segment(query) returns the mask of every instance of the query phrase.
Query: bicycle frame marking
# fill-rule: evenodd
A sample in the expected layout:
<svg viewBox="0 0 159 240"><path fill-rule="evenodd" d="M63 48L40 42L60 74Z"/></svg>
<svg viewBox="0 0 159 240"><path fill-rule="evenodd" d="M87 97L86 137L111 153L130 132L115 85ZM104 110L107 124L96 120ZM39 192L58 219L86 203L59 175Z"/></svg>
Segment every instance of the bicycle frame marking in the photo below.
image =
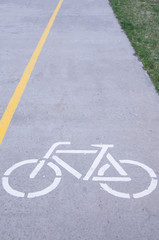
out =
<svg viewBox="0 0 159 240"><path fill-rule="evenodd" d="M66 163L61 159L58 157L54 155L53 158L56 162L57 163L64 168L78 179L80 179L82 175L83 174L81 174L76 170Z"/></svg>
<svg viewBox="0 0 159 240"><path fill-rule="evenodd" d="M83 179L83 180L88 181L93 174L96 169L100 163L107 151L109 147L113 147L113 145L108 144L106 145L92 145L90 146L96 147L100 147L101 149L90 168ZM79 179L80 179L82 175L74 169L67 164L61 159L58 157L54 155L52 158L60 165L73 175ZM57 150L56 153L73 154L94 154L98 152L98 150ZM125 171L109 153L107 154L107 158L109 161L119 173L119 174L123 176L127 176L127 174ZM49 154L51 155L52 153L49 149ZM67 142L63 144L69 144L69 142ZM110 178L106 178L105 177L105 181L108 179ZM125 181L127 180L122 180ZM53 147L52 149L54 149ZM119 179L121 179L120 177ZM109 181L111 180L107 180ZM115 181L114 179L113 181Z"/></svg>
<svg viewBox="0 0 159 240"><path fill-rule="evenodd" d="M94 154L98 152L97 150L57 150L56 153L62 153L69 154L67 153L74 154Z"/></svg>
<svg viewBox="0 0 159 240"><path fill-rule="evenodd" d="M18 197L22 197L33 198L42 196L47 194L55 189L59 184L61 180L62 174L61 169L57 166L60 166L66 170L78 179L81 179L82 174L65 162L59 156L55 155L56 153L65 154L83 154L85 155L90 154L92 155L98 153L91 166L83 178L84 181L88 181L92 177L92 181L99 182L102 189L113 195L118 197L130 199L131 197L135 198L140 198L150 194L157 186L157 177L153 170L149 167L142 163L136 161L130 160L122 160L116 161L109 152L107 153L108 149L114 146L109 144L101 145L91 145L92 147L96 147L101 150L65 150L61 149L55 150L60 145L70 145L70 142L58 142L54 143L44 156L42 159L35 159L25 160L15 164L11 167L4 173L4 177L2 177L2 184L4 189L11 195ZM27 193L18 191L10 186L9 179L10 174L15 170L20 167L27 164L37 164L33 170L29 175L30 179L34 179L44 166L45 164L55 172L55 178L53 182L47 187L39 191ZM121 165L124 164L129 164L138 166L142 168L147 172L151 179L151 181L147 189L143 191L130 195L129 193L120 192L115 190L108 186L107 182L127 182L131 181L131 179ZM111 167L109 166L113 166L118 173L120 177L105 177L104 175L106 171ZM105 155L109 163L107 163L101 167L98 171L97 176L91 177ZM52 158L56 164L50 161L47 164L46 161L50 159L52 154Z"/></svg>
<svg viewBox="0 0 159 240"><path fill-rule="evenodd" d="M113 145L90 145L94 147L98 147L102 148L97 156L94 161L90 168L86 174L86 176L82 179L88 181L92 175L93 174L95 170L98 166L104 155L108 149L109 147L113 147ZM53 155L53 157L52 157L54 161L64 168L78 179L79 179L83 176L79 172L66 163L61 159L55 155ZM56 153L73 154L94 154L98 152L98 150L57 150ZM51 155L55 149L53 146L49 149L48 153L50 153L45 155L50 156L51 156ZM70 142L66 142L62 143L67 145L71 143ZM57 148L57 143L56 146Z"/></svg>

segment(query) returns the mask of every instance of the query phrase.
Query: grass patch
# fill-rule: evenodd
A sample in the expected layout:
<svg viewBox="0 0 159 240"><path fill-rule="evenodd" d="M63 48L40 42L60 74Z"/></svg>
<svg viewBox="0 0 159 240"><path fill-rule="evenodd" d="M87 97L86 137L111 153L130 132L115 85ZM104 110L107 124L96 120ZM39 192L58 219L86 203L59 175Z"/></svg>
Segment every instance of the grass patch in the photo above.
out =
<svg viewBox="0 0 159 240"><path fill-rule="evenodd" d="M159 0L109 0L116 15L123 29L126 33L132 44L136 52L143 64L145 69L150 76L155 86L158 93L159 93Z"/></svg>

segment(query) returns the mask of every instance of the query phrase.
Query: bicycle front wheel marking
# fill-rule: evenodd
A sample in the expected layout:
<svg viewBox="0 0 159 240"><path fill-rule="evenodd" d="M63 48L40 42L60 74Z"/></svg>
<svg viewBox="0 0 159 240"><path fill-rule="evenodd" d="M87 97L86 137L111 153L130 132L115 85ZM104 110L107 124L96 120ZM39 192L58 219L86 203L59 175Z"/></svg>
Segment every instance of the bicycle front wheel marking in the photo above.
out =
<svg viewBox="0 0 159 240"><path fill-rule="evenodd" d="M57 177L56 177L51 185L44 189L40 191L29 193L28 192L27 198L33 198L45 195L52 191L53 190L57 187L61 180L61 176L62 174L60 169L56 165L51 162L50 161L47 165L52 168L55 172L56 176L59 176Z"/></svg>
<svg viewBox="0 0 159 240"><path fill-rule="evenodd" d="M9 179L10 174L16 169L24 165L29 164L34 164L38 162L40 160L36 159L31 159L29 160L22 161L20 162L15 164L11 167L4 173L4 177L2 177L2 183L4 190L10 194L10 195L18 197L22 197L33 198L45 195L47 194L56 188L58 185L60 183L62 174L61 171L58 166L57 166L51 162L50 161L47 165L55 172L56 176L54 180L49 186L44 189L40 191L32 192L26 194L25 192L21 192L15 189L14 189L10 186Z"/></svg>
<svg viewBox="0 0 159 240"><path fill-rule="evenodd" d="M14 189L10 186L8 177L3 177L2 179L2 183L3 187L5 190L7 192L11 195L18 197L25 197L25 193L23 192L18 191Z"/></svg>
<svg viewBox="0 0 159 240"><path fill-rule="evenodd" d="M61 180L61 178L58 178L56 177L52 184L48 187L40 191L29 193L28 192L27 198L33 198L42 196L47 194L53 190L57 187Z"/></svg>
<svg viewBox="0 0 159 240"><path fill-rule="evenodd" d="M10 195L18 197L25 197L25 193L23 192L18 191L12 188L9 183L9 176L13 171L19 167L24 166L22 165L36 163L38 162L38 159L31 159L29 160L25 160L15 164L7 170L6 171L4 174L4 177L2 177L2 185L6 192L8 192Z"/></svg>

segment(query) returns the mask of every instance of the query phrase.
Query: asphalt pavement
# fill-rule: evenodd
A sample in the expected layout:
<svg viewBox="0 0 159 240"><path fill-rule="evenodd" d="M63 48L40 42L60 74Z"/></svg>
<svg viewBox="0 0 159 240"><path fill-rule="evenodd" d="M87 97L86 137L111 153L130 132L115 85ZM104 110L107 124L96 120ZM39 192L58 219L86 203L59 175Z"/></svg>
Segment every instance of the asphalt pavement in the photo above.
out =
<svg viewBox="0 0 159 240"><path fill-rule="evenodd" d="M119 24L107 0L64 0L42 50L17 108L0 147L0 176L2 180L0 187L0 240L7 240L135 240L159 240L159 189L158 185L159 167L159 98L150 79L138 59L128 39ZM2 116L41 37L58 3L58 0L41 0L27 1L14 0L8 1L0 0L0 116Z"/></svg>

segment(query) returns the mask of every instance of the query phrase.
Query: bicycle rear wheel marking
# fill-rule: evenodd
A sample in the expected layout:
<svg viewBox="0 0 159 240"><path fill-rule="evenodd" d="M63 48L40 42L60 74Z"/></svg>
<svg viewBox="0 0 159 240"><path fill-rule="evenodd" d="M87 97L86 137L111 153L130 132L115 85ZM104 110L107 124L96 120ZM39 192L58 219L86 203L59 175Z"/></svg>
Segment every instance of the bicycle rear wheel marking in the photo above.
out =
<svg viewBox="0 0 159 240"><path fill-rule="evenodd" d="M157 186L157 177L153 170L149 167L144 164L141 163L136 161L128 160L119 160L120 163L123 163L130 164L138 166L142 168L147 172L151 179L151 181L148 187L148 188L141 192L132 194L132 198L140 198L148 195L154 191ZM105 183L100 183L100 185L104 190L113 195L118 197L125 198L131 198L129 193L125 193L114 190ZM104 176L104 174L108 169L110 166L108 168L108 164L105 165L99 169L98 174L98 176ZM123 176L123 181L125 181L124 178Z"/></svg>
<svg viewBox="0 0 159 240"><path fill-rule="evenodd" d="M140 166L141 167L148 173L151 178L151 180L150 184L147 189L143 191L138 193L134 193L133 196L133 198L140 198L148 195L154 191L156 189L157 185L157 177L153 170L149 167L142 163L136 161L128 160L118 160L122 163L128 163L134 165Z"/></svg>
<svg viewBox="0 0 159 240"><path fill-rule="evenodd" d="M113 195L117 197L126 198L130 198L130 194L116 191L117 190L114 190L107 185L109 184L104 183L100 183L100 185L104 190ZM100 176L99 179L101 176L101 180L103 175L104 177L104 173L109 169L110 165L111 164L106 164L104 165L100 168L98 172L98 176ZM120 177L120 182L122 178L123 178L123 181L127 181L128 178L127 177ZM118 176L117 178L116 178L118 182L119 180ZM115 176L114 179L115 181Z"/></svg>

